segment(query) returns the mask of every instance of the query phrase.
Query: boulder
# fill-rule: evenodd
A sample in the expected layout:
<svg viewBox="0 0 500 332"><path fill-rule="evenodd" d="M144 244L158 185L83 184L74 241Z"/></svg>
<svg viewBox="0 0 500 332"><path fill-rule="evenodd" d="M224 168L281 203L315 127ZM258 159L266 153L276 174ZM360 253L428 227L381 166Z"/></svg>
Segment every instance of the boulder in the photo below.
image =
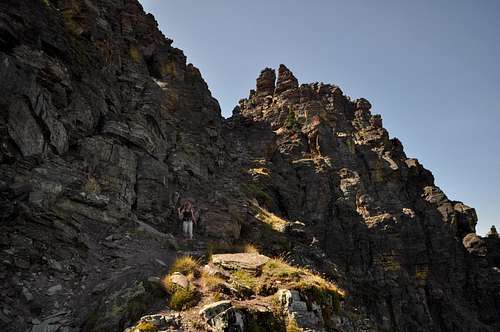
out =
<svg viewBox="0 0 500 332"><path fill-rule="evenodd" d="M186 276L185 277L182 273L176 272L173 273L173 274L169 276L170 280L171 283L179 287L183 288L187 288L189 285L189 281Z"/></svg>
<svg viewBox="0 0 500 332"><path fill-rule="evenodd" d="M296 322L299 327L314 330L314 331L321 330L325 325L323 317L322 308L315 302L302 295L296 290L281 289L275 294L279 302L282 313L284 314L288 321L292 320Z"/></svg>
<svg viewBox="0 0 500 332"><path fill-rule="evenodd" d="M62 285L58 284L58 285L53 286L48 289L47 291L47 295L52 296L56 294L61 291L62 291L63 288Z"/></svg>
<svg viewBox="0 0 500 332"><path fill-rule="evenodd" d="M488 250L486 241L475 233L468 233L463 239L463 244L466 249L472 254L476 256L486 256Z"/></svg>
<svg viewBox="0 0 500 332"><path fill-rule="evenodd" d="M235 270L242 269L256 272L260 270L263 265L269 261L269 257L256 253L238 253L234 254L218 254L212 256L212 263L225 269L231 270Z"/></svg>
<svg viewBox="0 0 500 332"><path fill-rule="evenodd" d="M199 314L206 320L207 324L211 327L213 331L218 332L232 331L237 332L244 332L244 314L238 310L232 307L231 301L221 301L206 305L200 310Z"/></svg>
<svg viewBox="0 0 500 332"><path fill-rule="evenodd" d="M231 301L227 300L223 300L225 301L220 301L203 306L201 310L199 311L199 315L203 317L206 321L208 321L224 311L230 308L232 305Z"/></svg>

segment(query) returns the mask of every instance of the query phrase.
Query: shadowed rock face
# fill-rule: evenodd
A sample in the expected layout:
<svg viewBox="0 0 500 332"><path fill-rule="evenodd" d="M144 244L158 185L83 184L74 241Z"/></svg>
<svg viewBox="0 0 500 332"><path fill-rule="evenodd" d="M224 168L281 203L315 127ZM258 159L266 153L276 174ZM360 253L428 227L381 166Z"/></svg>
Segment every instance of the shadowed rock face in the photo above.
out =
<svg viewBox="0 0 500 332"><path fill-rule="evenodd" d="M209 242L253 242L269 255L287 254L297 264L308 265L341 284L349 292L343 307L345 325L358 330L367 325L373 330L428 331L486 331L499 329L499 235L482 239L473 235L477 219L474 209L450 199L435 185L433 175L415 159L406 158L400 140L390 139L379 115L373 115L367 99L350 100L338 86L319 83L300 85L289 68L264 69L248 99L241 100L233 117L225 120L200 73L158 28L153 16L145 14L137 1L122 2L105 0L67 1L60 0L28 1L7 0L0 3L0 217L0 328L5 331L22 331L32 328L32 320L65 331L121 331L148 311L156 310L166 303L154 277L164 274L177 249L202 254ZM198 222L195 226L196 243L187 248L180 237L176 208L187 198L194 201ZM280 227L270 227L266 222L279 220Z"/></svg>

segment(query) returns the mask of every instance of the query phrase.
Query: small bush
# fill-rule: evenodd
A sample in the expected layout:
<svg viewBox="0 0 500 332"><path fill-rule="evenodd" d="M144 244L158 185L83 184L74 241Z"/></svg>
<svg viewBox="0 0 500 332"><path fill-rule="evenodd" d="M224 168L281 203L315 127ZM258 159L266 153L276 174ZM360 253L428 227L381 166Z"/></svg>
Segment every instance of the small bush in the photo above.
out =
<svg viewBox="0 0 500 332"><path fill-rule="evenodd" d="M288 114L285 124L285 128L291 131L297 132L300 131L301 127L300 123L296 120L295 112L290 108L289 107Z"/></svg>
<svg viewBox="0 0 500 332"><path fill-rule="evenodd" d="M173 310L180 311L188 309L194 306L198 303L200 299L200 295L196 288L189 287L187 288L179 288L173 293L169 302L169 305Z"/></svg>
<svg viewBox="0 0 500 332"><path fill-rule="evenodd" d="M182 256L184 257L177 258L171 266L169 271L170 273L179 272L185 275L193 274L193 276L197 276L199 275L199 271L200 265L199 261L190 256Z"/></svg>

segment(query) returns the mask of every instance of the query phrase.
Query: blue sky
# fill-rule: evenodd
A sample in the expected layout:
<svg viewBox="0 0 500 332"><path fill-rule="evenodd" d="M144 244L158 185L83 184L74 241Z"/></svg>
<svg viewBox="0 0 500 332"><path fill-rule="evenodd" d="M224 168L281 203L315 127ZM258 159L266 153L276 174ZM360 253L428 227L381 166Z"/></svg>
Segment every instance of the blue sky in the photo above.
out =
<svg viewBox="0 0 500 332"><path fill-rule="evenodd" d="M500 21L500 0L429 0L339 1L315 0L257 0L249 1L227 0L141 0L145 10L154 14L163 33L174 40L174 46L183 49L189 61L200 69L214 96L219 100L224 116L228 117L239 99L246 97L261 69L286 64L302 83L320 81L339 85L347 96L367 98L373 104L372 112L381 114L389 134L402 140L408 157L415 157L434 174L437 183L452 200L460 200L476 209L479 217L477 232L484 235L493 223L500 230Z"/></svg>

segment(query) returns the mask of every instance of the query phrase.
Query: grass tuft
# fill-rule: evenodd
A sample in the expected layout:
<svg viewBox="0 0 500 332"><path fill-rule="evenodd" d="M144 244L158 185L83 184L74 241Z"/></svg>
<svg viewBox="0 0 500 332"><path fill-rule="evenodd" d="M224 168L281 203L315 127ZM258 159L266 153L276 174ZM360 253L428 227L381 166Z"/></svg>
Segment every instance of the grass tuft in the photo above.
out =
<svg viewBox="0 0 500 332"><path fill-rule="evenodd" d="M211 275L203 270L201 277L201 281L203 286L208 290L213 291L218 289L220 285L224 283L224 280L220 277L215 275Z"/></svg>
<svg viewBox="0 0 500 332"><path fill-rule="evenodd" d="M137 324L133 330L133 332L154 332L158 331L158 330L154 324L150 322L146 322L142 321Z"/></svg>
<svg viewBox="0 0 500 332"><path fill-rule="evenodd" d="M253 176L260 175L265 176L269 176L270 174L268 169L263 167L259 167L257 168L252 168L248 170L248 173Z"/></svg>
<svg viewBox="0 0 500 332"><path fill-rule="evenodd" d="M89 193L99 194L101 192L101 188L99 184L95 178L93 177L88 177L87 181L83 188L84 190L85 191Z"/></svg>
<svg viewBox="0 0 500 332"><path fill-rule="evenodd" d="M188 309L195 306L200 301L201 297L200 293L195 289L197 288L190 287L186 288L179 288L173 293L169 302L169 307L176 311L180 311Z"/></svg>
<svg viewBox="0 0 500 332"><path fill-rule="evenodd" d="M290 319L287 324L286 328L286 332L301 332L303 331L298 325L295 319Z"/></svg>
<svg viewBox="0 0 500 332"><path fill-rule="evenodd" d="M287 221L286 221L280 217L256 204L252 204L254 205L251 205L251 209L252 213L254 213L255 218L267 224L273 228L274 230L282 232L286 225L287 225Z"/></svg>
<svg viewBox="0 0 500 332"><path fill-rule="evenodd" d="M259 249L253 244L248 243L248 244L243 245L243 252L246 253L259 253Z"/></svg>
<svg viewBox="0 0 500 332"><path fill-rule="evenodd" d="M169 273L179 272L187 276L192 273L194 277L199 275L200 264L199 261L190 256L183 256L181 257L176 259L170 268Z"/></svg>

